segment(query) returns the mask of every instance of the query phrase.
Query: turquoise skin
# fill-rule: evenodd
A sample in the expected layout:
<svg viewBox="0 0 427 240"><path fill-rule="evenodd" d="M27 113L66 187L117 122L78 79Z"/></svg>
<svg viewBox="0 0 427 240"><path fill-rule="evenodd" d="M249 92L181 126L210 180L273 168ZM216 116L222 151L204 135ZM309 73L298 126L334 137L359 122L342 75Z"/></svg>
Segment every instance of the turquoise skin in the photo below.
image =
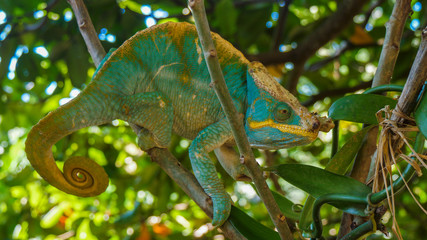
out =
<svg viewBox="0 0 427 240"><path fill-rule="evenodd" d="M238 153L233 150L234 141L231 130L214 91L209 87L210 79L195 27L186 23L165 23L140 32L128 40L116 50L110 51L96 71L92 80L79 96L49 114L33 127L27 137L26 146L27 157L37 172L52 185L68 193L80 196L92 196L102 193L108 185L108 177L102 168L93 161L82 157L68 159L65 163L63 173L59 170L52 155L51 147L63 137L81 128L108 123L115 119L121 119L141 127L141 131L137 133L139 147L144 150L168 147L173 133L192 140L189 150L189 154L194 174L206 193L212 198L214 212L212 224L216 226L222 225L229 215L231 206L231 200L217 174L215 167L208 154L213 150L224 168L235 180L248 180L246 169L240 162ZM316 138L320 125L318 119L301 106L295 98L279 85L260 63L251 63L229 43L216 34L212 34L225 79L236 109L244 118L245 128L251 144L256 148L275 149L309 143Z"/></svg>

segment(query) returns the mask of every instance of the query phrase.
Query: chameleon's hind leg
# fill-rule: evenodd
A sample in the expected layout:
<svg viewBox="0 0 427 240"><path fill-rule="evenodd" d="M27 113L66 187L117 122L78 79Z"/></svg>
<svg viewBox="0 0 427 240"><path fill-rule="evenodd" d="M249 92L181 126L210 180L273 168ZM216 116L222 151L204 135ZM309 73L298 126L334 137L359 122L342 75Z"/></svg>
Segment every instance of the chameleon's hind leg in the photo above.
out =
<svg viewBox="0 0 427 240"><path fill-rule="evenodd" d="M219 226L223 224L230 214L231 206L231 197L226 193L223 185L219 179L214 164L209 157L208 153L224 144L224 143L232 138L232 134L227 120L225 118L211 125L201 131L192 142L189 149L189 154L194 174L204 190L211 198L213 203L213 217L212 224L215 226Z"/></svg>
<svg viewBox="0 0 427 240"><path fill-rule="evenodd" d="M158 92L150 92L146 93L140 93L123 97L120 98L120 118L131 123L135 124L141 128L137 134L138 138L138 145L145 151L151 148L156 147L164 148L168 147L171 138L173 122L173 110L169 100L162 94Z"/></svg>

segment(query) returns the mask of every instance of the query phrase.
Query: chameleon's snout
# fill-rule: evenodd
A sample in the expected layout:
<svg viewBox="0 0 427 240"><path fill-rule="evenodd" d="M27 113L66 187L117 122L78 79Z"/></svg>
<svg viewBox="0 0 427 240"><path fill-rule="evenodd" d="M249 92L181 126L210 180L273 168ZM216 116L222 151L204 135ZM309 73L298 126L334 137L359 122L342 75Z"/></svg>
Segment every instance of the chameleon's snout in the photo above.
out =
<svg viewBox="0 0 427 240"><path fill-rule="evenodd" d="M318 118L314 118L312 122L312 129L310 129L314 132L319 130L320 126L321 125L319 120ZM312 114L314 115L314 117L318 115L316 113Z"/></svg>
<svg viewBox="0 0 427 240"><path fill-rule="evenodd" d="M325 117L321 117L316 113L311 113L312 115L312 131L316 131L329 132L335 126L332 120L332 119Z"/></svg>
<svg viewBox="0 0 427 240"><path fill-rule="evenodd" d="M318 121L317 121L313 123L313 130L315 130L320 126L320 122Z"/></svg>

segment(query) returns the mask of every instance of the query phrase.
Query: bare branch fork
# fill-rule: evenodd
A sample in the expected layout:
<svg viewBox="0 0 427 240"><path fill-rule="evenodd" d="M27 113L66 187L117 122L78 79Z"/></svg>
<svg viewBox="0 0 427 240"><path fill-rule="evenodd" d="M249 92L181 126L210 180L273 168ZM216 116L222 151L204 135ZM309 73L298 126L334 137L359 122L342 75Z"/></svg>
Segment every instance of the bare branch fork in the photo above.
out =
<svg viewBox="0 0 427 240"><path fill-rule="evenodd" d="M274 199L272 194L266 183L262 173L250 147L241 119L238 115L229 92L226 85L218 59L217 53L212 39L210 30L205 11L204 2L203 0L189 0L189 6L193 13L198 33L208 68L211 77L212 85L220 101L225 114L229 122L243 162L248 170L273 222L277 229L282 239L292 240L292 235L284 217L284 216L280 211L278 206Z"/></svg>
<svg viewBox="0 0 427 240"><path fill-rule="evenodd" d="M204 191L191 172L184 168L181 164L167 149L153 148L148 153L153 161L157 163L184 191L189 197L193 199L206 214L211 218L213 213L212 204L209 196ZM96 66L97 67L102 60L106 53L99 40L83 0L68 0L74 12L81 33L84 39L90 54ZM240 233L228 220L220 228L228 239L246 239ZM131 123L130 125L135 133L139 133L140 127Z"/></svg>
<svg viewBox="0 0 427 240"><path fill-rule="evenodd" d="M393 72L399 51L402 34L407 19L411 10L410 0L397 0L394 6L390 19L386 24L386 33L382 51L380 57L377 70L373 80L372 87L375 87L389 83ZM364 183L369 178L368 176L369 172L374 172L369 169L375 166L371 164L372 160L371 159L377 149L376 145L378 133L378 129L377 127L370 130L367 135L366 141L360 150L350 175L357 180ZM344 214L338 236L339 238L349 232L349 227L351 223L351 219L349 214ZM406 99L406 95L403 91L400 99ZM409 81L405 85L405 89L412 85Z"/></svg>

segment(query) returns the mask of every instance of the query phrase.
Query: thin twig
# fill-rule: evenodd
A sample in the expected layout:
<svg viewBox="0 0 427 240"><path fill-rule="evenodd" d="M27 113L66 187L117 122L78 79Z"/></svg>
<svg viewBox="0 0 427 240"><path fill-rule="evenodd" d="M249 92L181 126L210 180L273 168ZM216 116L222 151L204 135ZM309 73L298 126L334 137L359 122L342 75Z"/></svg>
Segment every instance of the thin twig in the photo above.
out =
<svg viewBox="0 0 427 240"><path fill-rule="evenodd" d="M195 178L188 170L181 166L180 162L166 149L153 148L149 152L151 159L159 165L184 191L190 198L192 198L207 215L212 218L212 213L213 211L211 201L209 197L203 190ZM99 40L87 10L82 0L68 0L73 9L78 23L84 22L84 28L79 28L84 38L85 42L89 50L89 52L96 66L97 67L105 55L105 51L102 46ZM228 239L245 239L233 225L227 220L220 228ZM140 127L130 123L130 125L135 133L139 132Z"/></svg>
<svg viewBox="0 0 427 240"><path fill-rule="evenodd" d="M293 239L292 234L286 222L286 219L280 211L278 206L271 192L266 183L262 173L250 147L241 119L238 115L229 92L226 85L219 63L216 50L212 40L209 25L207 19L203 0L189 0L189 6L193 13L199 37L201 43L205 58L211 78L213 87L220 101L225 114L229 122L242 159L252 178L259 193L261 198L266 206L268 212L282 239Z"/></svg>

